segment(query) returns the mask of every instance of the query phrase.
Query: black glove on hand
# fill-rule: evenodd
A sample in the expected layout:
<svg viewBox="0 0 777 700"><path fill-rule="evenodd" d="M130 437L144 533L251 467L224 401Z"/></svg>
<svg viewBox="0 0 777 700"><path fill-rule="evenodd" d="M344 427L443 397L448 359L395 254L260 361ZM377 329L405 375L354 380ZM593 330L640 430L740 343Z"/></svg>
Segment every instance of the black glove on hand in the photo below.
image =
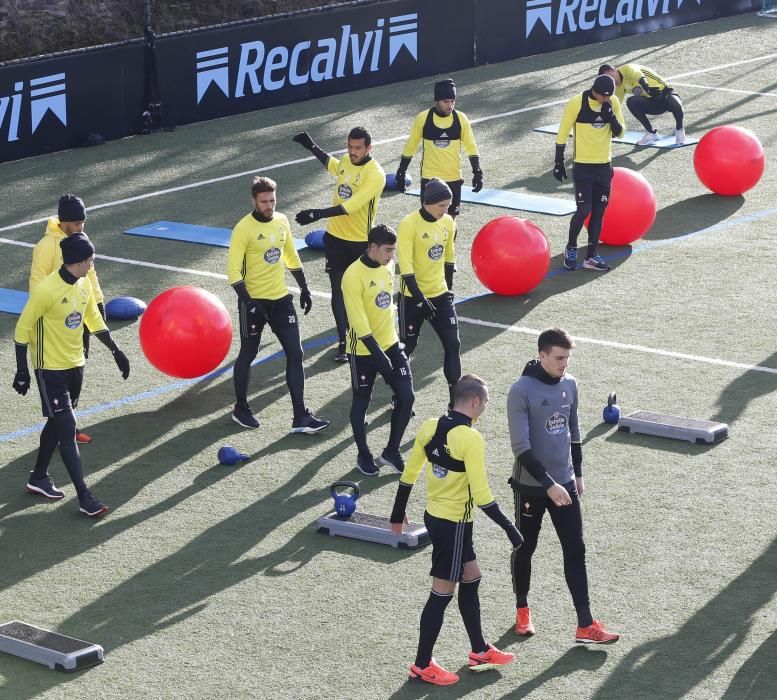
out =
<svg viewBox="0 0 777 700"><path fill-rule="evenodd" d="M514 549L518 549L523 545L524 539L518 529L513 526L511 529L507 529L506 533Z"/></svg>
<svg viewBox="0 0 777 700"><path fill-rule="evenodd" d="M308 225L314 223L324 217L321 209L307 209L299 212L295 217L296 222L300 225Z"/></svg>
<svg viewBox="0 0 777 700"><path fill-rule="evenodd" d="M657 98L661 97L662 93L662 89L657 87L649 87L648 86L647 91L651 98Z"/></svg>
<svg viewBox="0 0 777 700"><path fill-rule="evenodd" d="M300 307L303 311L305 316L309 313L312 307L312 296L309 288L305 288L300 291L299 303L300 301Z"/></svg>
<svg viewBox="0 0 777 700"><path fill-rule="evenodd" d="M454 263L444 263L444 273L446 285L450 293L453 289L454 275L456 269Z"/></svg>
<svg viewBox="0 0 777 700"><path fill-rule="evenodd" d="M104 321L108 320L107 319L104 303L100 302L101 303L97 303L97 307L100 314L103 320Z"/></svg>
<svg viewBox="0 0 777 700"><path fill-rule="evenodd" d="M611 122L614 117L614 112L612 106L609 102L605 102L601 104L601 109L600 113L602 118L605 122Z"/></svg>
<svg viewBox="0 0 777 700"><path fill-rule="evenodd" d="M424 297L415 305L417 305L425 319L429 321L433 320L436 314L436 308L433 303L428 298Z"/></svg>
<svg viewBox="0 0 777 700"><path fill-rule="evenodd" d="M567 174L565 166L563 161L557 161L554 166L553 173L554 177L560 182L567 178Z"/></svg>
<svg viewBox="0 0 777 700"><path fill-rule="evenodd" d="M475 193L481 191L484 185L484 181L483 174L482 170L478 169L479 170L473 171L472 190Z"/></svg>
<svg viewBox="0 0 777 700"><path fill-rule="evenodd" d="M121 350L117 348L112 353L117 366L122 374L122 377L125 381L128 377L130 372L130 365L127 357Z"/></svg>
<svg viewBox="0 0 777 700"><path fill-rule="evenodd" d="M381 375L390 387L393 383L393 367L387 355L380 347L372 334L364 337L360 338L370 353L376 365L377 370Z"/></svg>
<svg viewBox="0 0 777 700"><path fill-rule="evenodd" d="M292 137L292 140L300 145L307 150L311 151L315 145L314 141L306 131L303 131L296 134Z"/></svg>
<svg viewBox="0 0 777 700"><path fill-rule="evenodd" d="M396 189L404 193L406 189L406 171L400 168L396 171L395 178L395 183Z"/></svg>
<svg viewBox="0 0 777 700"><path fill-rule="evenodd" d="M17 393L23 396L26 394L30 386L31 379L29 371L26 367L17 369L12 386Z"/></svg>

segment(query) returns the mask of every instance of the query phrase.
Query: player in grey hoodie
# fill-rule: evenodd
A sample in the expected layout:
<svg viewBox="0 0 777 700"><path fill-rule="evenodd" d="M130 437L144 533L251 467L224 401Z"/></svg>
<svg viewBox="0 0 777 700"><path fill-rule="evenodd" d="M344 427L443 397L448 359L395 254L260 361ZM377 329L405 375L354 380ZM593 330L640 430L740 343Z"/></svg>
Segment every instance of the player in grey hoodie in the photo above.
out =
<svg viewBox="0 0 777 700"><path fill-rule="evenodd" d="M510 388L507 404L509 432L515 461L511 483L514 489L516 525L525 538L525 544L512 555L512 573L517 609L515 632L526 637L534 634L528 603L531 572L531 559L536 547L544 513L548 511L562 547L565 577L577 614L576 643L614 643L620 636L607 631L599 620L594 620L590 611L580 499L585 488L582 472L582 450L578 417L578 392L576 380L566 370L574 343L566 331L557 327L543 330L538 339L539 358L528 362L522 375Z"/></svg>

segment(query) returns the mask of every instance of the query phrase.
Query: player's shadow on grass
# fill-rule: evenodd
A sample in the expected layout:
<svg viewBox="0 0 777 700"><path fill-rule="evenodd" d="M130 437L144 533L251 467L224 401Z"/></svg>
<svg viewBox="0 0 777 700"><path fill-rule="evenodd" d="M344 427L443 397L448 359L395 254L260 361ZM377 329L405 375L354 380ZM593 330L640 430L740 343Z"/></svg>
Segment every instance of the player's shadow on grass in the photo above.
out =
<svg viewBox="0 0 777 700"><path fill-rule="evenodd" d="M771 393L777 390L777 374L748 370L728 384L721 392L716 403L717 411L711 419L729 423L736 421L747 408L751 401ZM777 370L777 351L761 362L759 366Z"/></svg>
<svg viewBox="0 0 777 700"><path fill-rule="evenodd" d="M745 662L736 673L728 688L721 698L725 700L740 700L744 698L769 698L773 697L777 688L777 645L777 632L775 630Z"/></svg>
<svg viewBox="0 0 777 700"><path fill-rule="evenodd" d="M777 589L774 572L777 567L777 537L751 565L691 616L676 633L651 640L629 651L593 696L594 700L631 697L658 697L668 700L685 697L702 681L728 662L746 640L754 619L765 606L769 605ZM728 697L773 697L774 685L769 686L767 679L775 676L774 656L775 638L773 634L762 648L740 670L728 690ZM768 687L770 692L765 695L735 694L735 689L742 688L750 681L758 683L757 687Z"/></svg>
<svg viewBox="0 0 777 700"><path fill-rule="evenodd" d="M717 446L712 443L693 443L683 440L623 431L616 429L604 439L608 442L618 444L629 445L635 448L674 453L691 457L703 454Z"/></svg>
<svg viewBox="0 0 777 700"><path fill-rule="evenodd" d="M245 556L285 522L310 509L327 512L330 499L329 486L305 490L319 471L340 453L351 441L350 436L331 447L303 466L275 489L239 511L231 514L226 513L220 522L194 537L178 550L136 573L58 625L58 631L78 638L98 641L108 653L182 621L202 610L212 596L261 574L276 576L291 572L310 562L318 552L354 546L354 554L378 561L395 561L409 555L403 551L332 542L324 537L306 529L269 554L256 557ZM6 682L4 687L17 700L34 697L55 685L64 688L69 678L26 663L11 663L3 672ZM69 557L102 541L99 530L114 526L107 520L97 528L76 538L71 528L47 529L45 534L66 550L59 558ZM380 478L366 481L363 485L365 495L388 482ZM333 618L331 633L336 635L338 622ZM343 596L350 596L348 588L343 586ZM29 533L20 531L17 535L29 537ZM284 565L296 561L286 570ZM194 571L197 575L182 575Z"/></svg>
<svg viewBox="0 0 777 700"><path fill-rule="evenodd" d="M741 208L745 201L741 195L737 196L723 197L708 193L685 199L658 210L654 224L643 239L647 241L668 240L702 230L724 221L733 215Z"/></svg>

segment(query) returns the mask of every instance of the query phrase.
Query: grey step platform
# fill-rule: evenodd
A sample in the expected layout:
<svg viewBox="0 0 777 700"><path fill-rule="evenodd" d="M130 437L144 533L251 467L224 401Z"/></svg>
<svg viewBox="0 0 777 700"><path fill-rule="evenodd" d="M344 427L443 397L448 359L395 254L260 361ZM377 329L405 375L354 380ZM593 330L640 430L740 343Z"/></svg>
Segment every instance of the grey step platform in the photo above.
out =
<svg viewBox="0 0 777 700"><path fill-rule="evenodd" d="M620 418L618 426L619 431L647 434L681 440L699 444L712 444L720 442L729 436L729 426L724 423L686 418L641 410L629 414Z"/></svg>
<svg viewBox="0 0 777 700"><path fill-rule="evenodd" d="M389 517L374 515L357 511L348 518L340 517L333 511L317 519L317 531L332 536L341 536L384 544L403 549L417 549L430 543L430 537L425 526L417 523L406 524L402 536L397 536L390 531Z"/></svg>
<svg viewBox="0 0 777 700"><path fill-rule="evenodd" d="M104 662L104 651L101 646L56 633L18 621L11 621L0 626L0 651L49 666L50 669L65 671L76 671Z"/></svg>

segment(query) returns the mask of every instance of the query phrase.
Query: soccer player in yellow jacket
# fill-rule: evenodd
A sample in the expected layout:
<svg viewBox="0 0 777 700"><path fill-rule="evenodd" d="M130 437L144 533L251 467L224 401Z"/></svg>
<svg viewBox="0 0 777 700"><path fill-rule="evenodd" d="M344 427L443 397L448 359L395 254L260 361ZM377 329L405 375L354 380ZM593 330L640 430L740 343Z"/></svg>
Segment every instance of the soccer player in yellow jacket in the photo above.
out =
<svg viewBox="0 0 777 700"><path fill-rule="evenodd" d="M445 609L452 599L457 583L459 610L471 643L468 664L472 670L479 671L513 662L515 654L502 652L486 641L482 632L478 589L481 573L473 546L473 505L477 506L504 530L514 550L524 543L521 534L501 510L489 487L485 463L484 437L472 426L485 411L489 397L486 382L476 375L466 374L455 384L453 408L443 417L426 421L417 433L412 452L400 480L390 519L392 532L401 536L408 501L413 485L424 468L426 475L426 505L424 521L432 542L432 589L421 616L419 642L415 661L410 667L410 678L438 685L449 685L458 681L460 677L440 666L432 657L433 648L441 630Z"/></svg>
<svg viewBox="0 0 777 700"><path fill-rule="evenodd" d="M421 196L423 201L424 189L429 180L435 177L447 183L452 192L452 199L448 212L454 219L460 212L462 179L461 150L468 156L472 171L472 190L479 193L484 183L478 149L474 138L470 121L465 114L455 109L456 87L453 80L448 78L434 84L434 106L418 113L414 120L409 137L404 147L395 178L399 189L404 192L407 169L420 143L422 147L421 176Z"/></svg>
<svg viewBox="0 0 777 700"><path fill-rule="evenodd" d="M84 366L83 327L87 327L111 352L123 378L127 379L130 369L129 362L112 338L97 308L95 297L88 275L93 263L94 247L84 233L78 232L63 238L60 243L63 265L35 286L17 322L14 335L17 368L12 387L21 395L26 395L31 379L27 361L27 351L29 347L46 423L41 433L37 460L26 487L28 491L53 500L64 498L64 493L55 486L48 472L50 461L57 447L78 495L80 511L91 517L99 517L109 509L91 494L84 481L82 465L76 441L76 423L74 413L82 387Z"/></svg>
<svg viewBox="0 0 777 700"><path fill-rule="evenodd" d="M331 294L331 306L338 334L338 345L334 358L336 362L348 362L346 347L347 318L341 288L344 271L363 254L367 246L368 233L375 224L380 197L385 185L385 172L372 156L372 140L370 132L365 127L355 127L349 132L347 140L347 157L338 159L318 147L307 132L301 132L292 137L294 141L313 153L336 180L332 206L324 209L304 209L294 217L299 225L309 225L323 218L328 219L324 237L325 269L330 278Z"/></svg>
<svg viewBox="0 0 777 700"><path fill-rule="evenodd" d="M379 466L388 466L400 474L405 466L399 449L405 429L410 419L415 398L411 372L407 357L402 350L396 330L393 298L394 288L393 260L397 241L396 233L389 226L379 225L370 229L367 251L346 270L342 280L342 290L349 324L347 348L351 371L353 399L350 414L350 420L358 450L357 469L367 475L378 475ZM378 372L393 390L395 399L388 442L376 464L366 438L365 419L372 395L375 380Z"/></svg>
<svg viewBox="0 0 777 700"><path fill-rule="evenodd" d="M86 216L86 209L82 199L72 194L65 194L60 197L58 204L58 213L56 217L50 216L43 238L34 246L29 281L30 293L46 277L61 268L63 261L60 243L65 237L79 233L83 233ZM96 271L92 265L87 275L91 283L97 307L102 318L106 319L103 293L101 289ZM90 443L92 438L77 428L76 435L77 442L84 444ZM85 357L89 355L89 330L84 326L83 344Z"/></svg>
<svg viewBox="0 0 777 700"><path fill-rule="evenodd" d="M629 110L645 129L645 133L636 144L645 146L654 143L662 137L652 125L647 115L660 115L668 112L672 114L675 120L675 144L680 145L685 144L684 109L678 94L662 77L647 67L633 63L616 67L604 63L599 69L599 75L609 75L614 79L616 86L615 94L623 104L624 99Z"/></svg>
<svg viewBox="0 0 777 700"><path fill-rule="evenodd" d="M600 75L595 80L591 89L574 96L567 102L558 132L553 176L561 183L567 176L564 161L565 146L571 130L573 134L574 161L573 176L577 209L570 221L568 242L564 252L564 267L569 270L577 269L577 240L586 218L590 213L587 254L583 264L584 268L605 272L611 268L597 252L604 214L609 200L612 179L611 148L613 136L619 136L624 132L622 111L619 100L614 96L615 82L609 75Z"/></svg>
<svg viewBox="0 0 777 700"><path fill-rule="evenodd" d="M252 362L257 355L264 327L268 325L279 340L286 356L286 380L293 407L292 433L315 433L327 427L329 423L314 416L304 403L305 376L298 318L291 295L285 281L285 271L287 267L300 288L300 305L306 316L312 307L312 298L293 239L288 219L282 214L275 211L277 184L268 177L256 176L252 182L251 193L254 210L239 221L232 231L227 261L228 280L238 296L240 347L233 374L236 402L232 415L233 421L245 428L258 428L260 423L249 407L247 396Z"/></svg>
<svg viewBox="0 0 777 700"><path fill-rule="evenodd" d="M452 406L453 388L461 375L460 343L457 318L452 291L455 266L455 220L447 213L452 196L449 186L441 180L433 177L425 186L422 207L404 218L398 228L398 261L401 275L399 309L400 340L408 357L415 350L423 323L428 320L441 341L444 352L443 371L448 383Z"/></svg>

